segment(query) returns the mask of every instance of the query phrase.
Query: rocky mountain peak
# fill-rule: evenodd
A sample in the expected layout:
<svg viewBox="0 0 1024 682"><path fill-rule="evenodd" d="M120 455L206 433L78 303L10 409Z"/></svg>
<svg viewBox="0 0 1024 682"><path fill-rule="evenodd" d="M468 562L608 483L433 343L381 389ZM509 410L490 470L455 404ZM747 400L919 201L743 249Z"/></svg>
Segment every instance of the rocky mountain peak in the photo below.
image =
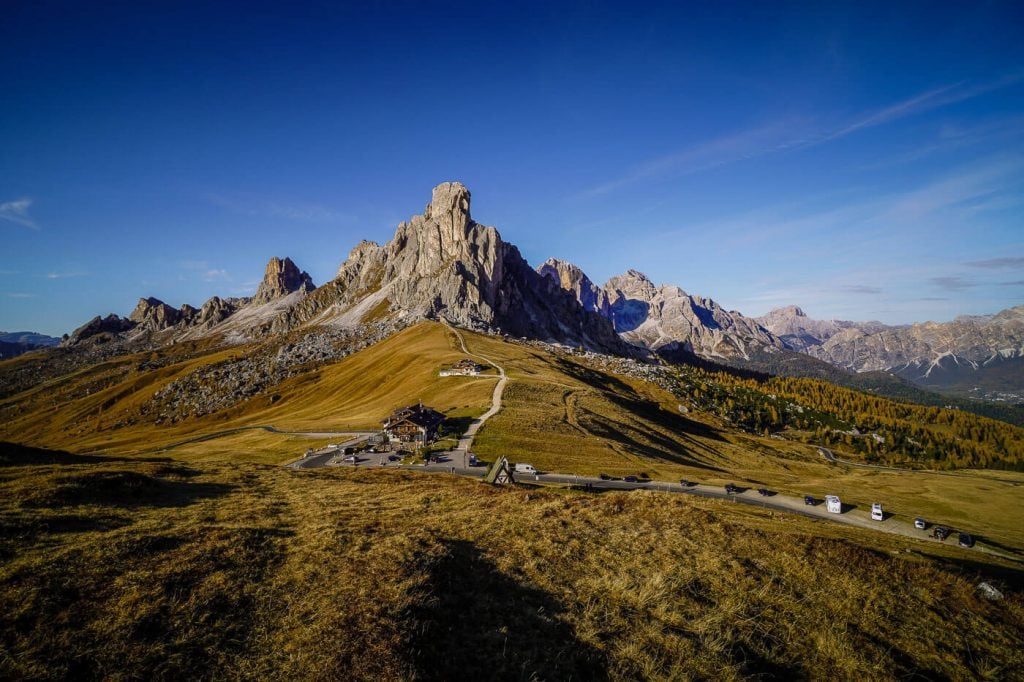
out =
<svg viewBox="0 0 1024 682"><path fill-rule="evenodd" d="M423 216L426 221L432 221L436 223L454 239L464 238L467 234L467 228L472 222L470 213L471 193L461 182L444 182L433 188L431 202L427 206Z"/></svg>
<svg viewBox="0 0 1024 682"><path fill-rule="evenodd" d="M780 317L807 317L806 313L797 305L790 305L771 310L765 317L771 316Z"/></svg>
<svg viewBox="0 0 1024 682"><path fill-rule="evenodd" d="M574 294L586 311L599 313L607 317L609 304L607 292L598 288L580 268L572 263L555 258L549 258L536 269L539 274L549 279L562 289Z"/></svg>
<svg viewBox="0 0 1024 682"><path fill-rule="evenodd" d="M142 329L150 331L158 331L172 326L178 323L182 318L184 311L180 311L154 297L140 298L136 307L130 315L128 319L137 324Z"/></svg>
<svg viewBox="0 0 1024 682"><path fill-rule="evenodd" d="M300 270L290 258L281 259L277 257L272 257L267 265L264 278L258 288L253 301L256 305L268 303L300 290L306 292L312 291L315 287L309 274Z"/></svg>

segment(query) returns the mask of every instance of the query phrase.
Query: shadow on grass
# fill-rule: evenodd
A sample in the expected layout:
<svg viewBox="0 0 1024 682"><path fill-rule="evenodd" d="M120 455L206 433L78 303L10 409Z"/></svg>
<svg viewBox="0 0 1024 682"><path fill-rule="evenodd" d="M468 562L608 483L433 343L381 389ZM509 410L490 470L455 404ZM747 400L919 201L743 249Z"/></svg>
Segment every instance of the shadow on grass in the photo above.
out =
<svg viewBox="0 0 1024 682"><path fill-rule="evenodd" d="M472 417L466 416L460 417L447 417L443 423L443 429L445 434L459 436L463 435L468 428L476 420Z"/></svg>
<svg viewBox="0 0 1024 682"><path fill-rule="evenodd" d="M188 506L200 500L224 496L235 489L234 485L192 482L185 480L171 480L135 471L114 470L82 473L60 476L43 482L20 501L20 506L37 508L88 505L98 505L128 508L155 507L170 508ZM190 475L191 471L183 467L168 467L170 475Z"/></svg>
<svg viewBox="0 0 1024 682"><path fill-rule="evenodd" d="M524 585L505 575L469 541L448 540L444 543L447 551L429 567L429 579L418 605L409 614L416 630L409 649L419 678L427 680L479 679L484 680L573 679L592 680L607 679L604 660L596 649L576 638L572 628L558 618L562 608L551 595Z"/></svg>
<svg viewBox="0 0 1024 682"><path fill-rule="evenodd" d="M603 392L603 395L618 406L643 418L659 424L671 430L722 442L726 442L716 429L673 412L665 410L659 405L636 393L634 389L621 380L609 375L601 373L565 359L558 359L559 369L568 375L590 386ZM673 448L679 445L670 442Z"/></svg>
<svg viewBox="0 0 1024 682"><path fill-rule="evenodd" d="M62 451L39 448L8 442L0 442L0 467L19 466L46 465L97 464L115 462L138 462L142 461L157 462L170 462L170 458L143 459L139 458L96 455L82 455Z"/></svg>

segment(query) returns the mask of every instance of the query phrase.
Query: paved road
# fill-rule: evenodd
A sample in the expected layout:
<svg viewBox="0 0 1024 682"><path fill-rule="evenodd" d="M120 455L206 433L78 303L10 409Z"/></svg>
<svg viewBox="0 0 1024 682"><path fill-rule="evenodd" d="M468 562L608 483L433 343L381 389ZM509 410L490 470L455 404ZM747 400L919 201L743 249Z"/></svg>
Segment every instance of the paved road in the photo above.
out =
<svg viewBox="0 0 1024 682"><path fill-rule="evenodd" d="M826 511L823 499L817 497L815 506L806 505L802 499L771 493L766 497L759 494L756 489L740 487L738 493L728 494L722 486L696 485L685 487L679 483L656 481L637 483L561 474L548 473L535 476L517 476L518 482L538 482L589 486L594 489L629 490L639 489L693 495L776 510L780 512L800 515L902 536L914 539L942 543L930 536L931 530L918 530L912 524L890 517L881 522L870 519L870 509L863 511L844 503L841 515ZM1019 562L1022 558L976 544L973 550ZM956 545L956 535L951 535L945 544Z"/></svg>
<svg viewBox="0 0 1024 682"><path fill-rule="evenodd" d="M377 432L349 432L340 434L317 434L317 437L331 437L341 435L350 437L350 439L336 444L338 447L318 449L311 454L289 463L285 467L296 469L306 469L322 467L330 464L332 459L343 457L344 448L361 444Z"/></svg>
<svg viewBox="0 0 1024 682"><path fill-rule="evenodd" d="M936 543L940 541L930 537L930 530L917 530L912 524L890 517L881 522L871 520L869 509L861 510L845 503L841 515L826 511L823 498L817 497L814 505L806 505L803 499L772 493L763 497L753 488L738 487L738 493L727 493L723 487L699 484L684 486L680 483L660 481L632 482L556 473L540 473L536 475L517 474L516 481L523 483L539 483L589 487L595 490L648 490L673 494L685 494L771 509L784 514L788 513ZM396 468L435 473L446 473L479 478L486 475L488 466L467 467L462 462L463 452L454 451L439 454L440 462L436 464L403 465L388 458L394 453L358 453L355 462L344 462L343 449L337 451L321 452L288 465L294 468L313 468L325 466L363 467L372 468ZM1019 562L1022 558L976 544L973 550ZM945 543L955 546L957 536L953 535ZM343 444L347 446L365 439L359 438Z"/></svg>

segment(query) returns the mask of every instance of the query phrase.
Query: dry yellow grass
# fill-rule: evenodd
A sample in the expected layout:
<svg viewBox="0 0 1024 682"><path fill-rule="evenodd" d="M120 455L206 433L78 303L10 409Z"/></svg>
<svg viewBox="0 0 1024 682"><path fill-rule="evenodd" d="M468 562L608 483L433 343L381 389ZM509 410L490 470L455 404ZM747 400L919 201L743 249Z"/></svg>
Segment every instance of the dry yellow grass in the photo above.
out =
<svg viewBox="0 0 1024 682"><path fill-rule="evenodd" d="M502 363L510 377L502 412L488 422L478 435L476 449L487 460L503 454L512 460L529 462L543 470L594 475L602 472L616 476L644 473L661 480L689 479L714 484L763 485L794 496L839 494L845 502L867 508L874 502L883 502L888 511L907 521L921 515L932 521L965 529L998 547L1024 551L1024 508L1019 504L1024 472L899 472L874 470L830 464L812 446L737 432L729 425L699 413L678 414L678 399L657 387L638 380L596 372L570 359L486 336L464 333L470 349Z"/></svg>
<svg viewBox="0 0 1024 682"><path fill-rule="evenodd" d="M251 425L271 425L286 431L338 431L379 428L379 422L396 407L420 400L455 417L477 415L488 407L495 378L438 377L441 367L463 357L453 335L438 324L422 324L404 331L361 352L287 380L272 390L280 398L273 403L264 394L203 418L188 419L174 425L158 425L137 416L138 410L156 391L201 366L250 352L250 346L218 351L153 370L136 369L150 354L130 356L97 365L0 401L0 412L5 418L0 425L0 439L83 452L137 453L200 435ZM120 425L134 418L136 424Z"/></svg>
<svg viewBox="0 0 1024 682"><path fill-rule="evenodd" d="M646 492L599 495L490 488L473 481L407 472L346 470L298 472L268 466L58 457L64 464L30 465L44 455L7 449L0 458L0 678L27 678L480 679L735 679L747 677L873 679L897 678L1014 679L1024 667L1024 607L1017 573L994 578L1009 596L998 603L982 600L970 578L926 555L869 550L862 543L888 542L865 532L844 528L845 541L827 537L836 527L794 517L781 521L754 510Z"/></svg>
<svg viewBox="0 0 1024 682"><path fill-rule="evenodd" d="M528 461L543 469L568 473L625 475L645 472L659 480L691 479L714 484L761 484L791 495L834 493L863 508L878 500L905 521L917 516L970 531L996 546L1024 551L1024 511L1018 501L1024 474L1009 472L910 473L873 471L827 464L811 446L742 434L729 425L702 413L679 414L675 397L645 382L591 370L570 359L490 336L462 332L470 350L499 361L509 374L503 410L479 432L475 450L486 460L502 454L514 461ZM319 367L273 388L282 398L273 404L262 395L223 412L171 426L142 423L116 428L161 386L201 365L250 351L247 346L221 351L188 350L194 356L156 371L137 371L135 366L151 354L116 359L0 402L0 438L81 452L139 454L191 437L265 423L286 430L335 431L372 428L395 407L420 399L454 417L477 416L488 407L495 378L437 377L439 368L463 356L453 334L438 323L423 323L339 362ZM322 441L252 431L190 445L170 454L183 459L283 463Z"/></svg>

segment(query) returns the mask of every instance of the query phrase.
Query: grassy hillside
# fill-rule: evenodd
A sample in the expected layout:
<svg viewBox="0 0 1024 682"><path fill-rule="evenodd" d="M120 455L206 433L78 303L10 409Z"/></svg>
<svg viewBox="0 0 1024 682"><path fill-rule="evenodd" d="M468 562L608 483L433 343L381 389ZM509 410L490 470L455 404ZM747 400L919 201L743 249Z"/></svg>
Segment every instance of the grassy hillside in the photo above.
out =
<svg viewBox="0 0 1024 682"><path fill-rule="evenodd" d="M1024 551L1024 517L1018 501L1024 474L1007 472L995 477L965 470L951 474L871 470L828 464L813 446L746 433L735 424L703 411L679 412L680 399L648 382L585 365L577 357L462 331L469 348L501 363L510 376L502 411L478 433L476 452L488 461L499 455L565 473L624 475L646 473L656 479L764 485L791 495L834 493L863 508L878 500L904 521L918 517L969 530L994 546ZM83 452L125 455L151 453L179 441L253 425L272 425L284 431L333 431L372 428L395 407L420 399L456 418L480 414L489 404L494 378L437 377L437 369L463 356L453 333L437 323L422 323L340 361L315 367L270 389L277 398L263 394L211 415L158 426L139 409L160 387L212 364L256 351L252 346L220 350L189 348L117 358L0 401L0 439ZM246 430L168 450L176 460L279 464L296 458L307 449L336 439Z"/></svg>
<svg viewBox="0 0 1024 682"><path fill-rule="evenodd" d="M869 509L871 502L884 502L887 510L907 521L921 515L933 521L969 530L996 546L1024 551L1024 513L1020 506L1020 490L1024 483L1024 472L999 472L998 476L971 470L948 472L879 470L829 464L812 445L745 433L734 424L704 412L679 413L680 399L648 382L591 368L574 359L487 336L465 334L470 347L503 364L510 378L502 411L479 432L476 448L487 460L502 454L514 461L529 462L543 470L594 475L602 472L617 476L645 473L659 480L691 479L706 483L764 485L792 496L837 494L850 503Z"/></svg>
<svg viewBox="0 0 1024 682"><path fill-rule="evenodd" d="M938 554L952 549L884 537L794 517L782 519L732 505L645 492L600 494L489 488L474 481L396 471L293 471L267 466L88 458L3 447L0 463L0 678L38 678L481 679L517 679L842 678L1014 679L1024 667L1024 606L1016 573L989 576L1009 595L1003 601L985 601L977 593L975 571L959 569Z"/></svg>
<svg viewBox="0 0 1024 682"><path fill-rule="evenodd" d="M273 387L272 394L262 394L210 415L183 420L175 424L157 424L154 416L145 414L143 408L155 393L172 382L209 366L256 352L255 345L213 350L175 362L173 346L161 352L167 355L158 369L151 369L152 353L125 356L94 365L0 401L0 439L83 452L137 453L202 434L262 423L292 431L333 431L374 428L397 406L420 400L455 417L479 414L489 405L494 378L438 377L440 367L463 357L453 336L439 325L426 324L410 328L363 351L327 365L311 366L304 372ZM305 449L304 445L284 454L280 438L271 434L253 434L252 444L282 451L282 456L294 458ZM0 366L0 371L10 371L10 366Z"/></svg>

